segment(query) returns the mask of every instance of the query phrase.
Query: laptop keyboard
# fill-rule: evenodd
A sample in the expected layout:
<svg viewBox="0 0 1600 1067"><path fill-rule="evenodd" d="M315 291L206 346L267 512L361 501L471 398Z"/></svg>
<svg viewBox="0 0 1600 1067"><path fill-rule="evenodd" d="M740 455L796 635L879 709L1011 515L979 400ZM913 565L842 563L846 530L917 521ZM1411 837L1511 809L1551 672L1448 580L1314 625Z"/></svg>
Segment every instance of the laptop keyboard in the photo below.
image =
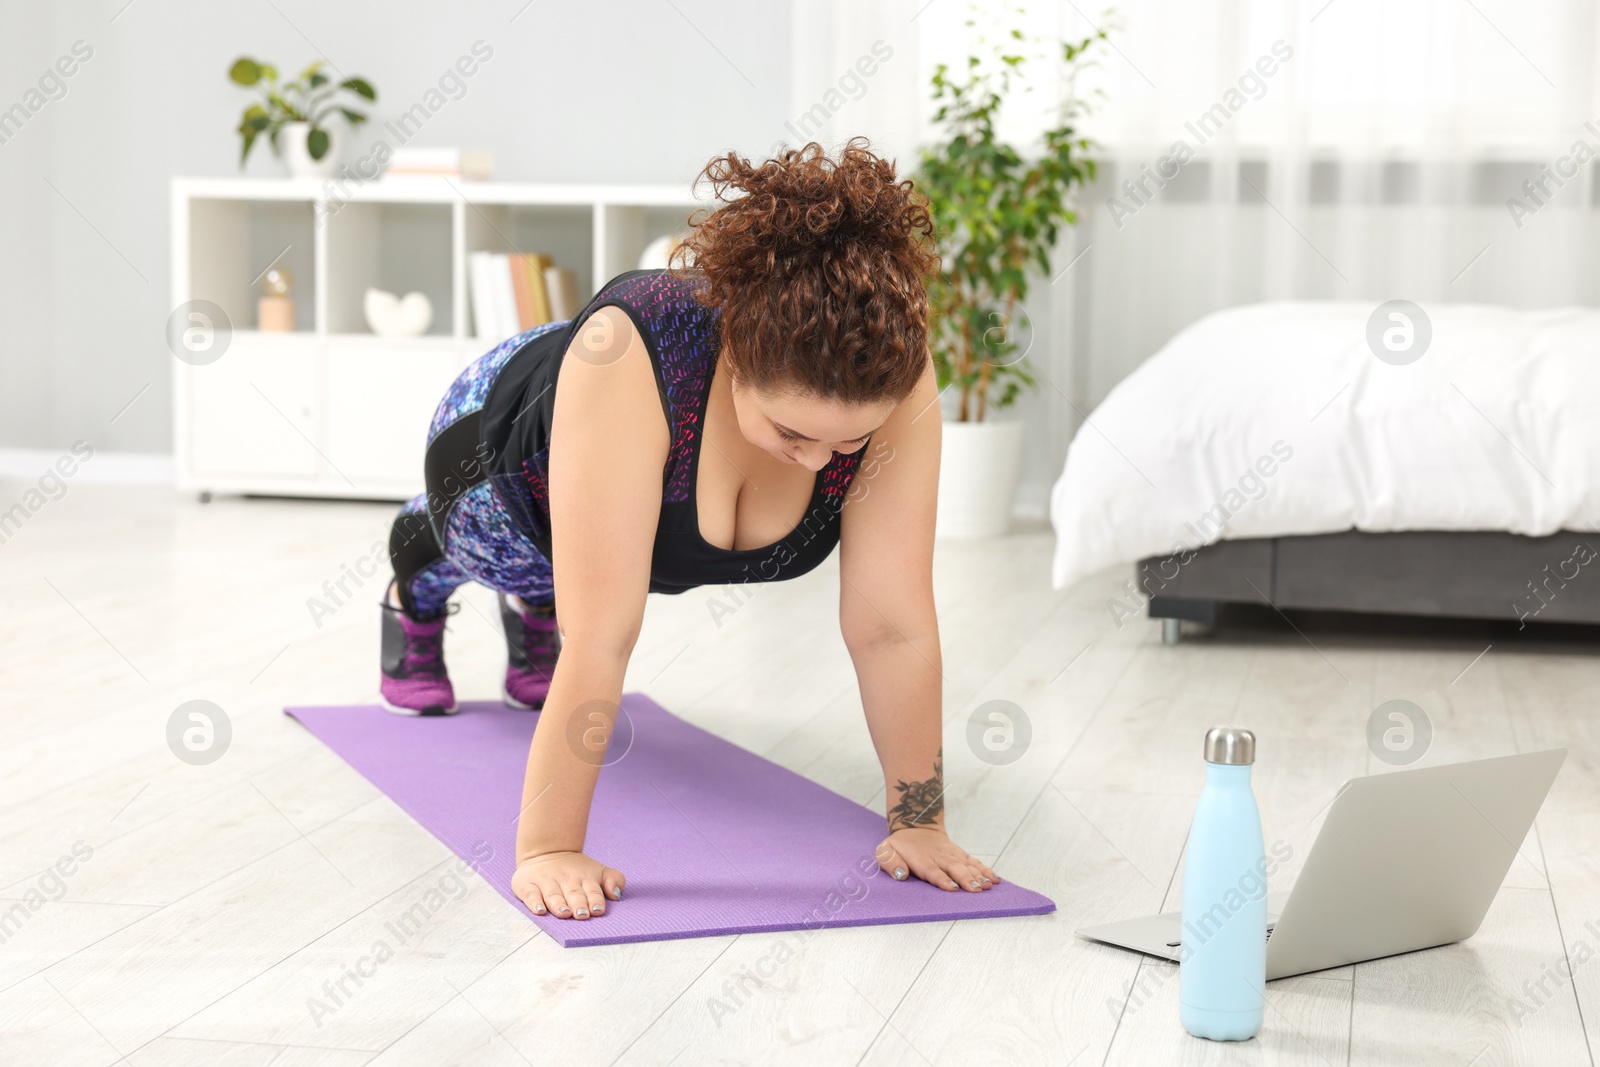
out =
<svg viewBox="0 0 1600 1067"><path fill-rule="evenodd" d="M1266 931L1266 936L1265 940L1269 942L1273 931L1275 928L1275 923L1267 924ZM1181 947L1181 941L1166 942L1167 947L1175 949Z"/></svg>

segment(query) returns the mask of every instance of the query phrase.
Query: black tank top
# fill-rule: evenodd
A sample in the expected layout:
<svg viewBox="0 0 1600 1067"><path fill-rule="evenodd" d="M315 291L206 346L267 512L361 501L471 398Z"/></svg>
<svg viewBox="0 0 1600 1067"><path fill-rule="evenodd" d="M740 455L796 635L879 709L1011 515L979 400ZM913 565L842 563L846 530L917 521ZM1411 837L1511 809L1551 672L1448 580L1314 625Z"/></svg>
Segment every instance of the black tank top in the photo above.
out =
<svg viewBox="0 0 1600 1067"><path fill-rule="evenodd" d="M533 331L503 366L488 393L482 413L482 438L490 456L489 475L519 528L547 557L551 556L548 481L549 442L558 373L567 348L589 316L601 307L616 306L630 316L650 356L671 441L664 472L660 516L653 549L650 592L676 593L702 585L788 580L808 572L825 560L839 540L841 508L868 443L849 455L837 453L817 475L805 516L794 530L772 545L746 550L722 549L703 540L698 523L695 489L705 410L721 341L719 311L696 300L699 277L682 278L666 270L628 271L609 282L570 324Z"/></svg>

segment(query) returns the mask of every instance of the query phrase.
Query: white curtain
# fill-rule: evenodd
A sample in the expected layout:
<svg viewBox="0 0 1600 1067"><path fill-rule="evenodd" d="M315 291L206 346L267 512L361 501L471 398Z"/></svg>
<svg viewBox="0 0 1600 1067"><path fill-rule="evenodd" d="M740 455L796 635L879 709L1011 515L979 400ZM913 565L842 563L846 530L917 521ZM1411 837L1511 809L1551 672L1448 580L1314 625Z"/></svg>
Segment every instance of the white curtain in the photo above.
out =
<svg viewBox="0 0 1600 1067"><path fill-rule="evenodd" d="M1005 135L1026 144L1065 91L1088 95L1096 107L1084 127L1100 144L1101 178L1082 193L1080 221L1056 255L1058 278L1039 282L1030 303L1036 339L1029 356L1045 383L1017 409L1031 425L1023 501L1038 510L1083 413L1179 330L1211 311L1236 304L1285 299L1493 303L1527 307L1595 303L1600 294L1593 162L1600 153L1600 97L1596 56L1600 27L1596 0L1138 0L1104 11L1077 0L1026 3L1020 18L1009 4L929 0L795 3L794 113L810 106L877 39L894 49L859 96L828 112L824 144L863 132L911 167L931 131L926 85L936 62L960 62L978 33L995 34L1015 24L1050 39L1078 39L1104 27L1110 42L1073 87L1042 80L1008 113Z"/></svg>

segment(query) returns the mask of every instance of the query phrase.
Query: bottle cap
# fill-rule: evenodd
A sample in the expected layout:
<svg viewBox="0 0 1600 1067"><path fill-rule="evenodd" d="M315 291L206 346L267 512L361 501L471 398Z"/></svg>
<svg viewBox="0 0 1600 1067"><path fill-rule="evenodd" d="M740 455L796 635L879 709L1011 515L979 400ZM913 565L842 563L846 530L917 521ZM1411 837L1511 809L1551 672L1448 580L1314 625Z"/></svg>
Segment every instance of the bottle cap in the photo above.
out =
<svg viewBox="0 0 1600 1067"><path fill-rule="evenodd" d="M1255 762L1255 736L1250 730L1235 726L1216 726L1207 731L1204 742L1204 759L1210 763L1233 765L1247 765Z"/></svg>

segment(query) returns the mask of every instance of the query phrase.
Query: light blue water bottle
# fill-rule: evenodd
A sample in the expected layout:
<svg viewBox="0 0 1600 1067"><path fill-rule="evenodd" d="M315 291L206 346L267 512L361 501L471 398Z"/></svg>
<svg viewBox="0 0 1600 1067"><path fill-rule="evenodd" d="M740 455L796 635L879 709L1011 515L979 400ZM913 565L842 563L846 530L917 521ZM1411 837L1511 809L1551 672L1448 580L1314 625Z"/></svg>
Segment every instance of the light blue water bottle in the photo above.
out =
<svg viewBox="0 0 1600 1067"><path fill-rule="evenodd" d="M1240 727L1221 726L1210 729L1205 736L1206 779L1191 826L1184 871L1180 944L1180 1018L1185 1029L1194 1036L1214 1040L1246 1040L1256 1035L1263 1024L1266 944L1266 866L1263 833L1250 777L1255 755L1255 735Z"/></svg>

